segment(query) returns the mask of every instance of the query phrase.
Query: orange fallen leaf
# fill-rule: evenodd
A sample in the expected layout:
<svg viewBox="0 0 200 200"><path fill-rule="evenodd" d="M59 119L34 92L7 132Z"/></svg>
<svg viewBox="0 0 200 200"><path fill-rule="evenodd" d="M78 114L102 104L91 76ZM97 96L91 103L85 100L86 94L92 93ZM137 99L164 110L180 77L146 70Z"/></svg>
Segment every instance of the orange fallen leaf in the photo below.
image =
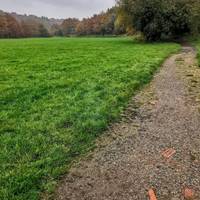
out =
<svg viewBox="0 0 200 200"><path fill-rule="evenodd" d="M173 156L176 152L174 149L170 148L166 150L162 153L163 157L167 158L168 159Z"/></svg>
<svg viewBox="0 0 200 200"><path fill-rule="evenodd" d="M150 200L157 200L155 193L153 189L151 189L148 191L149 199Z"/></svg>
<svg viewBox="0 0 200 200"><path fill-rule="evenodd" d="M194 191L193 190L189 188L185 188L184 192L184 196L186 200L190 200L194 199Z"/></svg>

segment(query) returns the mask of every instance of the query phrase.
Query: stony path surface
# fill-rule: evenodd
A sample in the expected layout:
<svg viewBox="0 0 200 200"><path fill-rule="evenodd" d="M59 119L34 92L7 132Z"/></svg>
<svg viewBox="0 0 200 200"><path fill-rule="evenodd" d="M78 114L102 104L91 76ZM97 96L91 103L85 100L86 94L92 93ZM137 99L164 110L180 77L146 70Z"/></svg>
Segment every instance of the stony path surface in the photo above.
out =
<svg viewBox="0 0 200 200"><path fill-rule="evenodd" d="M200 114L196 102L191 99L184 76L184 68L188 68L195 63L195 51L190 47L183 47L180 53L172 56L167 60L150 85L134 97L127 110L123 115L122 121L112 126L103 137L99 139L97 149L86 158L78 163L62 181L53 199L62 200L149 200L148 191L151 187L156 195L158 200L185 200L184 191L188 187L190 199L200 200ZM198 87L195 92L200 92Z"/></svg>

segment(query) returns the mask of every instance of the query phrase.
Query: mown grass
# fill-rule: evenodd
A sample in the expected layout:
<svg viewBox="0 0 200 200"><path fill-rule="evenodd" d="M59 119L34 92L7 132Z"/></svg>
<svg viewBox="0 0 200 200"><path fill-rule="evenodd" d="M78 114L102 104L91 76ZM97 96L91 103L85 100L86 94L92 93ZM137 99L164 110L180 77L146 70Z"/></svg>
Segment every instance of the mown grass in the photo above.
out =
<svg viewBox="0 0 200 200"><path fill-rule="evenodd" d="M0 133L0 199L34 200L39 198L40 192L45 191L50 191L53 187L57 178L66 171L71 161L90 147L95 138L105 130L108 124L119 117L119 113L123 110L129 99L137 89L146 83L151 79L153 73L169 54L178 50L179 46L175 44L139 44L127 38L78 38L72 38L66 39L55 38L51 39L0 40L0 63L1 85L0 89L1 99L1 105L0 120L1 124Z"/></svg>

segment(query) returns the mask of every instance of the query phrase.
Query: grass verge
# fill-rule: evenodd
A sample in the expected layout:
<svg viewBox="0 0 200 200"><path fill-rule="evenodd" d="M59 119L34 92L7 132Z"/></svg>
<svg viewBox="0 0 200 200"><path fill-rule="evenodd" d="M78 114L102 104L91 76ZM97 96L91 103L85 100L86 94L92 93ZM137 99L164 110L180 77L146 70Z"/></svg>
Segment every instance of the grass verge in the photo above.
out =
<svg viewBox="0 0 200 200"><path fill-rule="evenodd" d="M199 68L200 66L200 40L199 38L196 42L196 46L197 46L198 53L197 57L199 62Z"/></svg>

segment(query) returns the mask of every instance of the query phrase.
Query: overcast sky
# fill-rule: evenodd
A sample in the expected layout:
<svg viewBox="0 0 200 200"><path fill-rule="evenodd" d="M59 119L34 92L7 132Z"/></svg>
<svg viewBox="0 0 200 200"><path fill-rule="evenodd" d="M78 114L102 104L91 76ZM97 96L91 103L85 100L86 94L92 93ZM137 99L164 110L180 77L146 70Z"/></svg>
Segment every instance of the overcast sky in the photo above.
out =
<svg viewBox="0 0 200 200"><path fill-rule="evenodd" d="M9 12L16 12L20 14L33 14L39 16L44 16L58 18L76 17L79 18L87 17L106 9L111 7L115 4L115 0L0 0L0 10L1 10Z"/></svg>

